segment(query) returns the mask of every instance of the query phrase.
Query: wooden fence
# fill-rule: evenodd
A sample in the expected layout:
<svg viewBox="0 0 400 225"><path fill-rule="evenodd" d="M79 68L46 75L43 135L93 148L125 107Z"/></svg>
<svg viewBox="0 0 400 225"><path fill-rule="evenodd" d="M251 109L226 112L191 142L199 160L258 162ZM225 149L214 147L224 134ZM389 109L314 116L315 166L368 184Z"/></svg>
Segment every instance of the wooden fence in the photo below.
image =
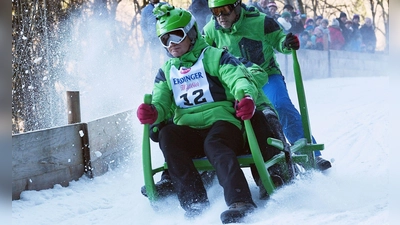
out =
<svg viewBox="0 0 400 225"><path fill-rule="evenodd" d="M70 181L79 179L84 174L90 177L98 176L104 174L110 168L114 168L123 160L127 157L133 148L133 129L131 123L132 115L132 111L127 111L86 123L80 123L19 134L12 136L12 200L20 199L20 193L25 190L41 190L51 188L56 184L67 186Z"/></svg>

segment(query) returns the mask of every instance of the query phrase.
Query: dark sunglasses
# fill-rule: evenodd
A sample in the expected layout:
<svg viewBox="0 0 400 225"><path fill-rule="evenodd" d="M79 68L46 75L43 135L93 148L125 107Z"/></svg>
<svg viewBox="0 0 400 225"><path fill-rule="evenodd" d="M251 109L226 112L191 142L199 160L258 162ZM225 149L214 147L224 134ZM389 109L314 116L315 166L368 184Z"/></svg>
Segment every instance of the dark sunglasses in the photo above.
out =
<svg viewBox="0 0 400 225"><path fill-rule="evenodd" d="M173 30L160 36L159 39L164 48L169 48L171 45L171 43L178 44L180 44L186 37L186 32L182 29L184 28L180 28Z"/></svg>
<svg viewBox="0 0 400 225"><path fill-rule="evenodd" d="M228 16L231 15L235 8L235 5L233 4L229 4L231 5L225 5L220 7L210 8L211 11L214 16L218 17L222 15L224 16Z"/></svg>

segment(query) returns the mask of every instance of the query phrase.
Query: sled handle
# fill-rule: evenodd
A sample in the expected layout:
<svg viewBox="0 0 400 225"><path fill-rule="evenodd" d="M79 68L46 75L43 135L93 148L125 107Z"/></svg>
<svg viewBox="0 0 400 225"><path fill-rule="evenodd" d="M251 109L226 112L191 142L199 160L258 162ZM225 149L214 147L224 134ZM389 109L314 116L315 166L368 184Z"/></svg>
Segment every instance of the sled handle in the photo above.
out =
<svg viewBox="0 0 400 225"><path fill-rule="evenodd" d="M149 136L149 124L144 124L143 136L142 147L142 161L143 163L144 181L147 195L149 200L153 201L157 199L156 190L153 177L151 159L150 139ZM152 95L150 94L145 94L144 99L144 103L147 104L151 104L152 99Z"/></svg>
<svg viewBox="0 0 400 225"><path fill-rule="evenodd" d="M246 130L246 134L251 152L254 162L255 165L260 176L262 183L266 189L268 193L272 193L274 190L274 185L266 168L265 167L264 161L259 147L257 139L250 120L244 120L245 130ZM244 91L240 90L238 93L239 100L241 100L244 96Z"/></svg>
<svg viewBox="0 0 400 225"><path fill-rule="evenodd" d="M296 50L292 50L293 64L294 76L296 85L296 89L298 98L299 105L303 128L304 136L307 140L307 143L312 144L312 137L309 118L305 93L300 67L297 56Z"/></svg>
<svg viewBox="0 0 400 225"><path fill-rule="evenodd" d="M307 145L312 145L312 134L311 130L309 117L306 100L305 92L300 67L298 60L296 51L292 50L293 63L293 67L296 87L301 117L302 121L304 136L307 141ZM309 153L308 152L309 160L309 165L310 165L314 168L316 168L315 156L315 152L313 151Z"/></svg>

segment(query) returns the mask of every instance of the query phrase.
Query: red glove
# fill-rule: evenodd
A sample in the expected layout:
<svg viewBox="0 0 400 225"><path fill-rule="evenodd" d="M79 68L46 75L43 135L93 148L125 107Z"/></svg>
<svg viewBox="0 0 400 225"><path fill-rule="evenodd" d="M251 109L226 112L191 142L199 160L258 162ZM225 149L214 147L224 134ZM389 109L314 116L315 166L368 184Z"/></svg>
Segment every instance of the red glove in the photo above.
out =
<svg viewBox="0 0 400 225"><path fill-rule="evenodd" d="M288 33L286 36L286 38L283 44L287 49L292 50L290 49L298 50L300 46L300 44L299 40L297 36L292 34L293 33Z"/></svg>
<svg viewBox="0 0 400 225"><path fill-rule="evenodd" d="M255 104L252 98L248 96L245 96L244 98L240 100L236 106L236 116L242 119L242 120L246 120L251 119L254 114L255 110Z"/></svg>
<svg viewBox="0 0 400 225"><path fill-rule="evenodd" d="M158 116L158 112L157 111L153 105L145 104L142 103L138 108L137 111L137 116L141 124L152 124L156 121Z"/></svg>

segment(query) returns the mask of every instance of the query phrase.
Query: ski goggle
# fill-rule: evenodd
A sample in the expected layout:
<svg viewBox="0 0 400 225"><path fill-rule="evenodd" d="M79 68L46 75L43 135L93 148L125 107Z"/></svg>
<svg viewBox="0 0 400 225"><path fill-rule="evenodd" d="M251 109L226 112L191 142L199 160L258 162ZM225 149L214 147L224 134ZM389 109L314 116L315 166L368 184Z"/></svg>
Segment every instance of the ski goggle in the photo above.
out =
<svg viewBox="0 0 400 225"><path fill-rule="evenodd" d="M220 7L210 8L211 11L214 16L218 17L222 15L223 16L227 16L231 15L234 10L234 8L237 6L233 4L228 4L230 5L225 5Z"/></svg>
<svg viewBox="0 0 400 225"><path fill-rule="evenodd" d="M171 45L171 43L178 44L180 44L186 37L186 32L182 29L184 28L180 28L173 30L160 36L159 39L164 48L169 48Z"/></svg>

